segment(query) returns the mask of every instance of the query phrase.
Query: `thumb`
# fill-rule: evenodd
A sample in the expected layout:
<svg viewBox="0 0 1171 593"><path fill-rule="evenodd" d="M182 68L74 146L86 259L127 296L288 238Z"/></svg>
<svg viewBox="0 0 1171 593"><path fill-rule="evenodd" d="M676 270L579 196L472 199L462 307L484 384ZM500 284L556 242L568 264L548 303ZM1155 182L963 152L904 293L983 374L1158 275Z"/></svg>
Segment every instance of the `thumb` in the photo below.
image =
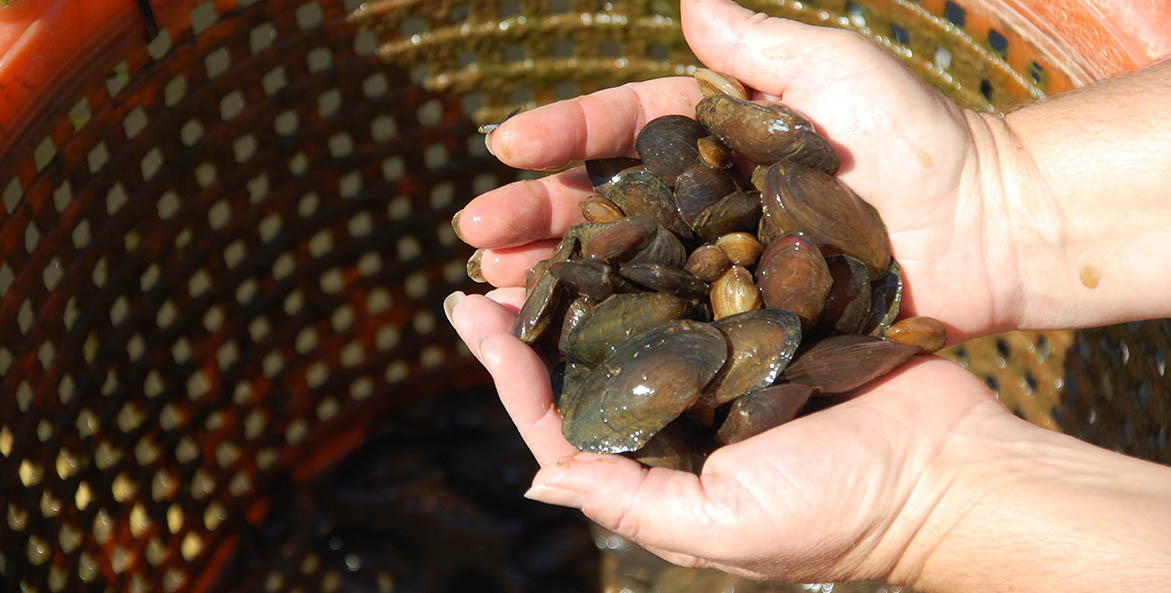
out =
<svg viewBox="0 0 1171 593"><path fill-rule="evenodd" d="M727 554L735 555L743 542L731 532L733 523L751 522L754 515L747 502L737 505L734 501L748 501L751 497L733 480L723 480L711 475L700 477L690 473L660 468L645 468L636 461L619 456L579 453L543 468L535 476L532 489L524 496L538 501L580 508L584 514L601 525L642 545L670 553L719 561Z"/></svg>
<svg viewBox="0 0 1171 593"><path fill-rule="evenodd" d="M687 43L698 58L710 68L731 75L759 91L780 97L792 83L811 76L819 77L834 66L838 52L823 52L821 48L840 48L841 44L857 42L860 38L846 31L810 25L751 11L730 0L681 0L682 27Z"/></svg>

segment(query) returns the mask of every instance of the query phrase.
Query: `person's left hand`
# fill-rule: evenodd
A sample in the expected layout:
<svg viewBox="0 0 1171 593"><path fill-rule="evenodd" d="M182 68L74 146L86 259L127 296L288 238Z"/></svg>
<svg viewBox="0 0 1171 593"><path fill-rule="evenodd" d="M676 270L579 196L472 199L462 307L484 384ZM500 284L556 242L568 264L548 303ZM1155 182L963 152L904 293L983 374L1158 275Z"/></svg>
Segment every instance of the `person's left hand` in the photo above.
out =
<svg viewBox="0 0 1171 593"><path fill-rule="evenodd" d="M592 519L679 565L714 568L755 578L803 582L880 579L895 583L913 581L921 563L920 550L932 548L919 532L974 452L957 444L977 439L1024 438L1037 429L1010 414L981 382L960 367L941 359L924 357L867 388L865 394L713 452L699 475L645 466L621 456L580 453L562 436L560 415L553 404L547 368L534 350L509 334L523 296L522 288L501 288L484 295L456 295L447 302L454 327L492 375L503 403L542 468L527 496L540 501L578 508Z"/></svg>

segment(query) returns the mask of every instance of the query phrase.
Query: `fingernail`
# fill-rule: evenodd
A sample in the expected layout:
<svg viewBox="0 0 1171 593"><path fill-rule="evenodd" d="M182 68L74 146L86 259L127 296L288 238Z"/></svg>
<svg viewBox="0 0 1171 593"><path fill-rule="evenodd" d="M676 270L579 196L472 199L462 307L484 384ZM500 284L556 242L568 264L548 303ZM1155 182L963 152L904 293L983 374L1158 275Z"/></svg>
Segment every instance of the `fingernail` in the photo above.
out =
<svg viewBox="0 0 1171 593"><path fill-rule="evenodd" d="M482 362L484 359L482 350L484 342L491 337L491 335L487 335L480 338L476 346L476 350L477 356ZM485 366L487 366L487 362L484 362Z"/></svg>
<svg viewBox="0 0 1171 593"><path fill-rule="evenodd" d="M485 135L485 145L488 152L494 156L496 156L492 149L492 141L491 143L492 136L492 132L487 132Z"/></svg>
<svg viewBox="0 0 1171 593"><path fill-rule="evenodd" d="M467 261L467 276L476 282L481 283L487 282L482 275L481 264L484 252L483 249L477 249Z"/></svg>
<svg viewBox="0 0 1171 593"><path fill-rule="evenodd" d="M466 243L460 231L460 218L464 209L460 209L451 219L451 223L454 233L459 240Z"/></svg>
<svg viewBox="0 0 1171 593"><path fill-rule="evenodd" d="M455 291L446 297L442 304L449 323L452 323L452 314L457 305L459 304L466 295L461 291Z"/></svg>
<svg viewBox="0 0 1171 593"><path fill-rule="evenodd" d="M572 508L580 510L583 507L584 501L581 495L574 491L557 488L542 486L533 486L524 493L524 497L528 499L548 504Z"/></svg>

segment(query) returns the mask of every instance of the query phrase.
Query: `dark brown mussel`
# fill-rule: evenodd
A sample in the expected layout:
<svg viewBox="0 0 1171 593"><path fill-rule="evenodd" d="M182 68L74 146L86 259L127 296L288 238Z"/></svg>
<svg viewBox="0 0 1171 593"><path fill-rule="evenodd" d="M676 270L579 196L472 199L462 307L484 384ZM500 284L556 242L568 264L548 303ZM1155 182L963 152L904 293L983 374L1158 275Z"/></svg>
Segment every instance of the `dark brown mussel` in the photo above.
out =
<svg viewBox="0 0 1171 593"><path fill-rule="evenodd" d="M599 193L603 193L603 189L613 184L621 172L627 169L641 165L640 160L627 157L615 157L585 161L585 169L589 180L593 188Z"/></svg>
<svg viewBox="0 0 1171 593"><path fill-rule="evenodd" d="M586 315L597 303L583 296L578 296L572 300L566 308L566 312L561 325L557 346L558 351L562 356L568 349L569 336L575 328L579 325Z"/></svg>
<svg viewBox="0 0 1171 593"><path fill-rule="evenodd" d="M693 228L696 234L706 241L712 242L722 235L734 232L755 232L762 215L760 193L755 191L747 192L737 190L706 209L697 217Z"/></svg>
<svg viewBox="0 0 1171 593"><path fill-rule="evenodd" d="M626 261L633 257L646 243L657 230L658 226L651 218L640 216L629 216L612 222L592 224L593 229L581 241L581 255L585 258L597 259L611 263Z"/></svg>
<svg viewBox="0 0 1171 593"><path fill-rule="evenodd" d="M609 200L601 196L590 196L581 202L579 206L585 219L590 222L600 223L617 221L626 215L619 207Z"/></svg>
<svg viewBox="0 0 1171 593"><path fill-rule="evenodd" d="M885 375L921 351L920 347L907 345L866 335L843 335L823 339L802 352L790 364L782 374L788 382L810 385L825 394L843 393L858 388L875 379Z"/></svg>
<svg viewBox="0 0 1171 593"><path fill-rule="evenodd" d="M638 450L658 432L698 400L704 387L725 363L728 347L722 333L705 323L683 320L666 324L644 332L619 345L611 355L590 373L570 397L572 406L563 423L563 434L578 450L602 453L621 453Z"/></svg>
<svg viewBox="0 0 1171 593"><path fill-rule="evenodd" d="M832 278L825 260L817 246L802 234L793 232L782 235L773 241L761 255L756 273L757 283L760 287L765 305L771 308L785 309L793 312L800 318L803 330L812 328L822 313L826 299L832 285Z"/></svg>
<svg viewBox="0 0 1171 593"><path fill-rule="evenodd" d="M865 325L865 332L876 337L881 337L887 329L893 324L899 313L901 301L902 283L900 265L892 258L888 271L872 282L871 291L871 309L868 321Z"/></svg>
<svg viewBox="0 0 1171 593"><path fill-rule="evenodd" d="M918 346L926 353L933 353L943 348L947 343L947 336L946 329L941 322L933 318L924 316L917 316L903 319L893 324L883 333L887 339L904 344Z"/></svg>
<svg viewBox="0 0 1171 593"><path fill-rule="evenodd" d="M601 195L611 201L629 216L640 216L652 219L685 240L693 237L692 230L680 216L676 208L674 195L670 187L659 177L644 167L634 167L620 172L612 183L600 190Z"/></svg>
<svg viewBox="0 0 1171 593"><path fill-rule="evenodd" d="M707 386L697 405L708 407L715 407L732 400L748 392L768 387L776 381L792 359L801 340L800 319L791 312L779 309L760 309L718 319L711 325L724 333L728 340L730 350L728 360L723 368Z"/></svg>
<svg viewBox="0 0 1171 593"><path fill-rule="evenodd" d="M829 143L816 133L812 124L806 119L780 103L759 104L723 94L705 97L696 107L697 120L731 149L757 164L768 165L781 160L797 162L831 174L837 171L840 162Z"/></svg>
<svg viewBox="0 0 1171 593"><path fill-rule="evenodd" d="M669 293L685 298L703 298L708 296L709 290L709 285L677 267L654 263L628 263L620 266L618 271L621 276L649 290Z"/></svg>
<svg viewBox="0 0 1171 593"><path fill-rule="evenodd" d="M675 234L660 225L656 225L656 231L652 233L647 242L629 259L627 263L634 264L644 263L659 264L677 269L684 265L687 255L687 249Z"/></svg>
<svg viewBox="0 0 1171 593"><path fill-rule="evenodd" d="M673 295L662 293L642 292L640 293L615 294L589 310L568 334L564 351L569 360L591 366L599 365L619 345L634 335L671 321L682 319L687 316L689 305L683 300Z"/></svg>
<svg viewBox="0 0 1171 593"><path fill-rule="evenodd" d="M887 231L877 211L836 178L823 172L793 163L779 162L770 166L765 176L762 205L764 215L761 226L761 239L764 243L785 232L802 231L828 255L844 253L865 263L874 277L884 274L890 262L890 247Z"/></svg>
<svg viewBox="0 0 1171 593"><path fill-rule="evenodd" d="M699 162L698 139L709 135L708 131L694 119L681 115L665 115L652 120L643 127L636 138L635 149L646 168L657 175L671 187L676 187L676 178L687 169Z"/></svg>
<svg viewBox="0 0 1171 593"><path fill-rule="evenodd" d="M734 444L792 420L808 401L815 391L812 387L794 383L784 383L747 393L732 402L727 416L716 433L716 441L723 445Z"/></svg>
<svg viewBox="0 0 1171 593"><path fill-rule="evenodd" d="M736 181L725 171L698 163L679 174L675 188L675 198L679 214L693 229L699 216L707 209L739 189Z"/></svg>
<svg viewBox="0 0 1171 593"><path fill-rule="evenodd" d="M587 366L567 361L560 361L554 365L550 371L550 378L554 403L560 409L569 408L571 403L565 394L575 389L592 370Z"/></svg>
<svg viewBox="0 0 1171 593"><path fill-rule="evenodd" d="M710 437L685 414L670 423L647 442L642 448L626 455L649 467L658 467L699 474L706 458L706 452L713 448Z"/></svg>
<svg viewBox="0 0 1171 593"><path fill-rule="evenodd" d="M616 292L626 292L632 290L630 284L620 276L612 267L601 261L595 260L573 260L562 262L555 262L549 265L549 273L556 277L568 290L577 295L585 297L595 303L600 302Z"/></svg>
<svg viewBox="0 0 1171 593"><path fill-rule="evenodd" d="M743 266L731 265L712 283L709 295L713 318L719 319L762 308L763 302L759 288L753 280L752 274Z"/></svg>
<svg viewBox="0 0 1171 593"><path fill-rule="evenodd" d="M544 270L537 276L532 289L524 301L513 329L513 335L524 342L531 344L535 343L558 315L561 306L564 301L564 289L559 280L549 272L546 266Z"/></svg>
<svg viewBox="0 0 1171 593"><path fill-rule="evenodd" d="M833 281L822 314L816 327L820 331L834 331L846 334L861 333L868 319L870 308L871 287L870 276L865 264L854 258L844 255L836 255L825 258Z"/></svg>

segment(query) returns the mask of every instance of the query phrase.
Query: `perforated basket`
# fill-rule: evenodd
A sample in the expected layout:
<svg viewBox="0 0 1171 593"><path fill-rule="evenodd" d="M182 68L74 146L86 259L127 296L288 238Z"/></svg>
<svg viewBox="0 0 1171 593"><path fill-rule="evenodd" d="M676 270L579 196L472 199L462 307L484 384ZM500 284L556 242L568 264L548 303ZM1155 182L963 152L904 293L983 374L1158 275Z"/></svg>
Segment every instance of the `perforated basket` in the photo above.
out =
<svg viewBox="0 0 1171 593"><path fill-rule="evenodd" d="M677 6L661 1L534 0L495 2L173 0L148 3L18 0L0 9L0 148L0 503L0 571L5 589L29 591L595 590L596 552L577 516L519 499L533 467L477 366L442 319L440 300L452 290L475 290L463 271L470 250L456 241L448 220L472 196L518 177L486 154L475 126L511 110L631 80L688 72L694 63L678 32ZM759 10L864 32L909 62L921 75L967 105L998 109L1144 63L1169 46L1138 24L1089 14L1053 28L1009 5L876 1L868 3L752 2ZM1132 453L1168 462L1167 323L1161 322L1074 333L1016 334L969 344L951 354L983 377L1024 417ZM1064 44L1061 38L1106 39L1108 44Z"/></svg>

